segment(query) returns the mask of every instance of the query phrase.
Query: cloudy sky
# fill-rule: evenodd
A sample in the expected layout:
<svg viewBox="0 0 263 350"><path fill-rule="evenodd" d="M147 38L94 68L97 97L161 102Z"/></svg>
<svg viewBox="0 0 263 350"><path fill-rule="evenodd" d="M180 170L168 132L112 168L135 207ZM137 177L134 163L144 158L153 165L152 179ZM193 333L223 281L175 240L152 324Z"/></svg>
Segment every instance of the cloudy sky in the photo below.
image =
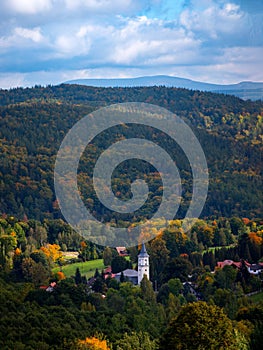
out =
<svg viewBox="0 0 263 350"><path fill-rule="evenodd" d="M255 81L263 81L263 0L79 0L1 0L0 17L0 88L53 84L76 78L99 78L132 77L164 74L215 83L234 83L246 80Z"/></svg>

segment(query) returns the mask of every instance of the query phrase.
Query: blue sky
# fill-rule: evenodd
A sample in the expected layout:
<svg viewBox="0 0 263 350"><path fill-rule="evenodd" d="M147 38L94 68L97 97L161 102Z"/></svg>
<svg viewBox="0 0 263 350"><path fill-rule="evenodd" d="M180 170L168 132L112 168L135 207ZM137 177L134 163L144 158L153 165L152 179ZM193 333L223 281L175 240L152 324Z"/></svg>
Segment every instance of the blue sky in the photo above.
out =
<svg viewBox="0 0 263 350"><path fill-rule="evenodd" d="M131 77L164 74L214 83L234 83L246 80L255 81L263 81L263 0L155 0L151 1L147 0L1 0L0 21L0 88L22 86L57 84L74 78L98 78Z"/></svg>

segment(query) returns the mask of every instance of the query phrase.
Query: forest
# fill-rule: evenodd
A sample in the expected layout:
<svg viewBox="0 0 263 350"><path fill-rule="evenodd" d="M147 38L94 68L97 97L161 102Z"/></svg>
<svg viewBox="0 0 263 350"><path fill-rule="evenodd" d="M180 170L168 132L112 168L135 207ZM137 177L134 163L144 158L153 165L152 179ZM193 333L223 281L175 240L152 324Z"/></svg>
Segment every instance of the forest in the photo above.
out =
<svg viewBox="0 0 263 350"><path fill-rule="evenodd" d="M121 102L144 102L158 105L167 109L182 118L190 125L197 137L205 153L209 171L209 189L207 201L202 213L202 218L237 216L255 218L261 216L263 205L262 200L262 119L263 103L259 101L244 101L236 97L181 89L160 87L134 88L99 88L71 85L53 86L6 90L0 90L0 148L1 152L0 165L0 212L16 216L22 219L24 216L38 220L62 218L54 194L53 171L57 152L64 137L71 127L80 119L100 107ZM90 181L92 167L100 153L117 139L124 137L146 137L150 140L158 139L158 131L151 129L143 130L129 127L125 128L120 127L110 133L103 133L81 157L78 174L78 182L86 205L105 221L109 220L107 213L99 204ZM185 195L177 217L182 218L189 203L189 193L191 193L191 172L184 156L177 151L176 144L171 144L170 139L164 138L160 145L177 157ZM149 198L149 207L137 214L148 217L151 207L158 205L160 179L151 167L146 166L147 180L156 198ZM126 162L123 168L118 169L113 180L113 188L117 194L118 190L124 197L130 194L128 190L124 195L122 189L129 187L131 179L125 175L130 164ZM130 220L130 218L115 217L113 224L121 220ZM142 177L137 169L135 176Z"/></svg>
<svg viewBox="0 0 263 350"><path fill-rule="evenodd" d="M128 248L129 258L119 256L115 248L97 246L79 236L65 223L60 219L41 222L34 220L20 220L12 216L3 216L0 220L0 349L116 349L120 350L141 349L193 349L200 347L204 349L260 349L262 343L263 311L261 275L249 274L246 264L259 263L263 255L263 221L236 217L213 220L198 220L189 232L184 232L181 220L170 221L168 227L155 228L155 237L146 244L150 259L150 281L145 277L138 287L122 277L120 282L111 277L106 278L106 269L109 265L115 274L127 268L137 268L137 257L140 246ZM78 267L73 275L66 277L62 268L67 262L64 253L68 248L79 253L75 261L95 261L102 257L105 269L95 271L94 276L87 280ZM239 268L227 265L220 269L218 263L228 259L241 263ZM149 232L145 228L141 235L146 239ZM193 342L192 332L200 334ZM197 321L193 323L193 316Z"/></svg>
<svg viewBox="0 0 263 350"><path fill-rule="evenodd" d="M258 350L262 348L263 320L262 272L263 254L262 137L263 101L244 101L232 96L158 86L131 88L100 88L64 84L54 86L0 90L0 348L4 350L69 350L80 349L103 350L139 350L196 349L219 350L223 349ZM100 233L92 221L88 225L89 236L82 236L66 223L60 211L54 190L54 166L57 152L65 135L78 120L101 107L120 102L145 102L163 107L181 117L193 130L204 150L209 170L209 187L207 200L201 216L189 230L185 232L182 221L191 199L192 173L186 158L176 144L153 128L139 128L124 125L98 135L87 148L80 159L78 171L78 183L84 203L100 220L109 224ZM161 177L152 166L146 163L138 167L134 162L126 162L116 169L112 178L113 192L122 199L129 199L131 180L144 177L151 191L146 204L135 217L112 215L100 204L92 185L92 169L99 156L109 145L122 138L131 138L135 136L155 141L160 139L160 145L176 160L182 181L183 198L176 217L169 221L160 219L141 228L138 246L127 247L128 257L119 256L115 248L93 243L92 236L111 235L111 227L121 226L128 227L148 218L159 205L162 194ZM120 282L107 274L108 269L117 274L126 269L137 269L137 257L144 240L150 257L150 281L145 277L139 286L131 284L122 273ZM104 269L97 268L92 277L88 277L78 267L70 277L63 272L66 265L90 262L103 261ZM260 268L261 273L251 273L248 267ZM69 252L74 252L74 258L66 258Z"/></svg>

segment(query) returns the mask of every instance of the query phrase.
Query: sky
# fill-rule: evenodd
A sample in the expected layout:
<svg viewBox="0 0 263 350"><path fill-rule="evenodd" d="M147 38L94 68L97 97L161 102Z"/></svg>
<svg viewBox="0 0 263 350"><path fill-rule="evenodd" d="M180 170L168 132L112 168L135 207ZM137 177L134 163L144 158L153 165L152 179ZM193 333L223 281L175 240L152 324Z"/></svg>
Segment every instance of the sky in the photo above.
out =
<svg viewBox="0 0 263 350"><path fill-rule="evenodd" d="M8 88L20 86L55 85L72 79L89 78L118 78L157 75L162 74L206 82L222 84L237 83L241 81L263 81L263 0L93 0L1 0L0 7L0 88Z"/></svg>

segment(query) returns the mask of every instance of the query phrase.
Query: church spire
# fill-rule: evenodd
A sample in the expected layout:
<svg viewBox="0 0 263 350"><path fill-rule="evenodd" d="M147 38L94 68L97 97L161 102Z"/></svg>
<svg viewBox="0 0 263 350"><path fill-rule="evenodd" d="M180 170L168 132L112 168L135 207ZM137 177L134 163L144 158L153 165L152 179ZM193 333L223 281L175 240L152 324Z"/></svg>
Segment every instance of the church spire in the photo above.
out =
<svg viewBox="0 0 263 350"><path fill-rule="evenodd" d="M149 257L149 255L148 254L144 243L142 243L142 247L140 253L139 252L139 257Z"/></svg>

